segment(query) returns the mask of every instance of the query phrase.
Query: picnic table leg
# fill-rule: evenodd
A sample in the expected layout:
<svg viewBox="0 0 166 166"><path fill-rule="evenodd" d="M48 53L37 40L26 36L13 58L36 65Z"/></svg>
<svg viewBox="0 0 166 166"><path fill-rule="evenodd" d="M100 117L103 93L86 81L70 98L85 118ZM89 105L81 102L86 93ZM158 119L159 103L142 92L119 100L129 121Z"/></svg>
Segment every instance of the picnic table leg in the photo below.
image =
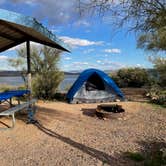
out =
<svg viewBox="0 0 166 166"><path fill-rule="evenodd" d="M18 97L18 101L17 99L18 102L18 105L20 105L20 99Z"/></svg>
<svg viewBox="0 0 166 166"><path fill-rule="evenodd" d="M15 121L15 116L16 115L12 114L12 127L10 128L14 128L15 127L15 123L16 119Z"/></svg>
<svg viewBox="0 0 166 166"><path fill-rule="evenodd" d="M34 105L30 105L28 108L28 120L27 124L33 124L37 122L37 120L35 120L34 116L36 112L36 106Z"/></svg>
<svg viewBox="0 0 166 166"><path fill-rule="evenodd" d="M12 118L12 123L11 127L9 126L6 128L0 128L0 131L5 130L9 130L14 128L15 126L15 121L16 123L14 112L11 116Z"/></svg>
<svg viewBox="0 0 166 166"><path fill-rule="evenodd" d="M12 98L9 99L10 107L14 106L13 105L12 102Z"/></svg>

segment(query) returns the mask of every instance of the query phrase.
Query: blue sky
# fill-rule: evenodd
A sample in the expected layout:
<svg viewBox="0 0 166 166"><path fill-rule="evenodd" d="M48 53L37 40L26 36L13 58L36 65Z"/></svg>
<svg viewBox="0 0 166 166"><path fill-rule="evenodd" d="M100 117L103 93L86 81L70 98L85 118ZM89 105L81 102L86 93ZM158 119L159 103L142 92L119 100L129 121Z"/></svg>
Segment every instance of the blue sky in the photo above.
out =
<svg viewBox="0 0 166 166"><path fill-rule="evenodd" d="M153 66L147 59L148 53L136 48L136 38L134 33L127 33L127 30L123 28L123 29L116 30L111 24L111 18L108 16L103 17L103 19L97 17L86 17L80 18L75 9L75 0L39 0L41 1L35 0L11 0L7 2L4 0L0 0L0 8L6 9L37 18L41 23L71 46L73 52L69 53L64 53L62 54L59 66L60 66L61 70L67 71L76 70L82 70L88 68L96 68L104 70L111 70L118 69L124 67L141 67L148 68ZM8 58L16 58L16 53L15 48L1 53L0 54L0 70L14 70L8 64Z"/></svg>

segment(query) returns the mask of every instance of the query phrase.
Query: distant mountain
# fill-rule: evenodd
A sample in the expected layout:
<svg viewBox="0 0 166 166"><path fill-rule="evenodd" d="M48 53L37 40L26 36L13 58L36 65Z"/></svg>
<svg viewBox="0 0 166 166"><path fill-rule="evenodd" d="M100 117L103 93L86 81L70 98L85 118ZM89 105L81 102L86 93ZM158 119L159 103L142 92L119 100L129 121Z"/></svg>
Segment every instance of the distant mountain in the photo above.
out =
<svg viewBox="0 0 166 166"><path fill-rule="evenodd" d="M67 72L66 71L63 73L70 75L75 74L73 75L77 74L81 74L79 73L83 72L83 70L74 70ZM104 72L108 74L116 71L117 70L104 70Z"/></svg>
<svg viewBox="0 0 166 166"><path fill-rule="evenodd" d="M15 76L21 76L21 73L23 72L19 71L0 71L0 77L4 76L8 77ZM66 75L81 75L79 74L83 71L79 70L74 70L72 71L67 72L65 70L64 73ZM156 75L156 73L154 69L147 69L148 73L152 75ZM118 71L116 70L105 70L103 71L108 74Z"/></svg>
<svg viewBox="0 0 166 166"><path fill-rule="evenodd" d="M15 76L20 76L21 75L21 71L0 71L0 75L1 77L4 76L8 77Z"/></svg>

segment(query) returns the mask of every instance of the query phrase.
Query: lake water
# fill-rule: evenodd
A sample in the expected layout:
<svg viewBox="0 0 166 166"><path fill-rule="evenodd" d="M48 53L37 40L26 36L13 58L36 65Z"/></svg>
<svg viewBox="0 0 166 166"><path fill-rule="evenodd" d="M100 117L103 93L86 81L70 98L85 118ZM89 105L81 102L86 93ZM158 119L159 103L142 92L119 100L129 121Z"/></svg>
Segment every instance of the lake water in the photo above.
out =
<svg viewBox="0 0 166 166"><path fill-rule="evenodd" d="M19 86L24 85L24 82L21 76L19 77L0 77L0 85ZM58 89L61 91L65 91L66 89L67 88L71 86L77 78L79 76L77 75L65 75L64 79L60 84Z"/></svg>

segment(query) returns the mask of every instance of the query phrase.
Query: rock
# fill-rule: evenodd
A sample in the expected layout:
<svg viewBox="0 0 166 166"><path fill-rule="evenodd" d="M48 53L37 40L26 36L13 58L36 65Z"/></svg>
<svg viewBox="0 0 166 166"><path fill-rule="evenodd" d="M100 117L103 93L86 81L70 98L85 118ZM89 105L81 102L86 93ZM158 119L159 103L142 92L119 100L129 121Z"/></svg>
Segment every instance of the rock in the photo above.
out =
<svg viewBox="0 0 166 166"><path fill-rule="evenodd" d="M125 118L124 116L123 120L127 120L126 116Z"/></svg>
<svg viewBox="0 0 166 166"><path fill-rule="evenodd" d="M114 100L117 102L120 102L120 100L118 99Z"/></svg>

